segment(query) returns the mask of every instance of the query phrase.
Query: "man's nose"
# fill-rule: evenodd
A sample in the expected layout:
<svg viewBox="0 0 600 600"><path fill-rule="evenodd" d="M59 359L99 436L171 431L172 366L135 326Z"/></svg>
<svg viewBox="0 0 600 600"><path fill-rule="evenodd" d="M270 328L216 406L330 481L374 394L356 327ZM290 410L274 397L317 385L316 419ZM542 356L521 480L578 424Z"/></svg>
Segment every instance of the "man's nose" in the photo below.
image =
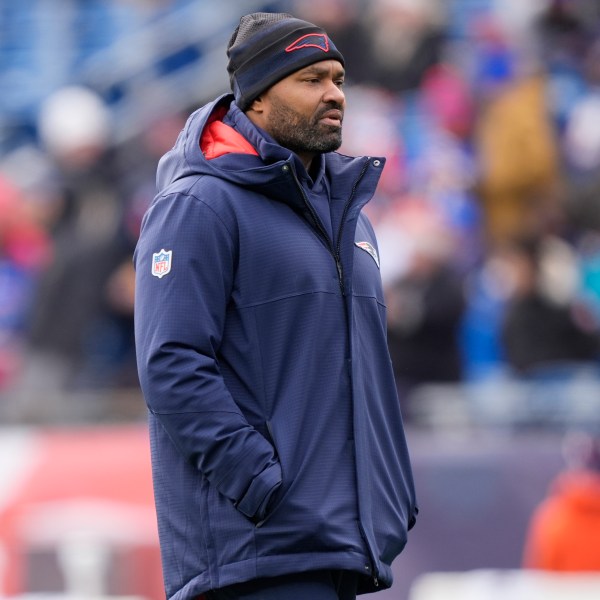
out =
<svg viewBox="0 0 600 600"><path fill-rule="evenodd" d="M330 80L328 83L323 99L324 102L329 103L333 102L341 106L345 105L345 95L341 87L334 81Z"/></svg>

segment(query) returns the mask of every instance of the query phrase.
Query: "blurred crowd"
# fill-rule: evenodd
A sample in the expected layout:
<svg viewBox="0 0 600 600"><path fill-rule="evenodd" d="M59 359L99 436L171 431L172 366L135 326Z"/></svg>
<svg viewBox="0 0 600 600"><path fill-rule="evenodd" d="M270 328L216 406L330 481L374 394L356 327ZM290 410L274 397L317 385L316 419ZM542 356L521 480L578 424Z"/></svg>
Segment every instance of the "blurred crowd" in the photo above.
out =
<svg viewBox="0 0 600 600"><path fill-rule="evenodd" d="M347 107L342 152L388 157L379 191L367 209L377 231L389 319L389 341L399 389L409 415L411 392L424 382L458 383L502 376L524 380L560 371L568 376L582 369L596 377L600 348L600 0L320 0L295 0L268 4L324 26L347 59ZM28 399L32 413L55 392L137 388L133 334L133 275L131 257L144 211L153 197L156 162L174 141L189 111L165 112L141 133L117 144L110 105L92 86L69 80L41 103L36 115L34 143L23 144L0 157L0 395ZM170 1L124 2L133 11L169 10ZM206 101L199 81L195 105Z"/></svg>

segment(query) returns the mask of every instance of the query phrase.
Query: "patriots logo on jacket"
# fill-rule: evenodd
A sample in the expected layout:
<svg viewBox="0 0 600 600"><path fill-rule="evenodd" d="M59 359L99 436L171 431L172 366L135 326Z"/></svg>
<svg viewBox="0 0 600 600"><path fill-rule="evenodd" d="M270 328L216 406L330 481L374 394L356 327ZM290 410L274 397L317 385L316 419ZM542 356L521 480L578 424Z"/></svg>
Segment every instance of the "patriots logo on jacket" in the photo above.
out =
<svg viewBox="0 0 600 600"><path fill-rule="evenodd" d="M372 257L376 264L379 269L380 263L378 254L376 250L373 245L366 241L359 241L354 244L359 248L365 251Z"/></svg>
<svg viewBox="0 0 600 600"><path fill-rule="evenodd" d="M322 50L325 52L329 52L329 42L328 38L325 34L313 33L302 35L285 49L286 52L292 52L303 48L314 47Z"/></svg>

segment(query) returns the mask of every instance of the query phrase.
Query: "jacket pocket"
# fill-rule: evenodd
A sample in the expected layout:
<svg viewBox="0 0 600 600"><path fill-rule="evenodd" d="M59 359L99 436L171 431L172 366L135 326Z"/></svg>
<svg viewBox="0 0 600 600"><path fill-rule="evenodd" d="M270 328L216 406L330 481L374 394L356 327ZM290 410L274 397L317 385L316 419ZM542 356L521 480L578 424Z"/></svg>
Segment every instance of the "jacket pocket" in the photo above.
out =
<svg viewBox="0 0 600 600"><path fill-rule="evenodd" d="M285 500L286 494L290 487L289 483L286 479L286 471L281 461L281 456L278 450L274 435L271 421L266 421L264 430L266 439L270 442L274 449L276 457L280 464L282 480L282 484L275 489L268 501L265 513L265 517L261 520L255 523L256 527L261 527L268 522L271 518L278 510Z"/></svg>

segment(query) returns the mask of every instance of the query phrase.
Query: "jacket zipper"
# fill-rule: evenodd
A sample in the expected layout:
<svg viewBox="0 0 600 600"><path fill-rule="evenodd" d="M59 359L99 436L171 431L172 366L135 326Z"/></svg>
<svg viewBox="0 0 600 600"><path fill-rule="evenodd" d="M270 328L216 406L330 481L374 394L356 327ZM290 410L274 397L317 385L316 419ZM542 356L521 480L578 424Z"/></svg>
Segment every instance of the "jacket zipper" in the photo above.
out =
<svg viewBox="0 0 600 600"><path fill-rule="evenodd" d="M336 246L333 248L328 236L315 210L310 203L303 188L300 183L294 170L289 167L292 172L296 185L300 191L305 205L311 215L317 230L325 241L327 246L335 261L338 274L338 279L342 295L346 296L343 281L343 270L341 262L341 242L342 232L348 211L356 193L356 189L367 171L371 158L367 157L363 165L362 169L353 186L349 197L345 204L339 226ZM379 588L378 571L374 555L373 550L363 527L359 522L359 527L363 538L366 544L371 563L371 571L373 583L375 588ZM346 307L346 320L348 321L348 312Z"/></svg>
<svg viewBox="0 0 600 600"><path fill-rule="evenodd" d="M341 268L341 261L340 257L341 251L341 246L342 230L346 219L347 213L356 193L357 188L368 168L371 158L367 157L359 174L352 188L349 198L344 207L339 227L337 239L337 243L335 251L336 263L340 265L340 282L343 287L343 282ZM378 572L376 560L371 545L362 525L359 520L360 529L369 554L371 565L371 571L373 583L375 588L379 588ZM346 317L348 322L348 311L346 307Z"/></svg>
<svg viewBox="0 0 600 600"><path fill-rule="evenodd" d="M298 179L294 169L288 166L289 169L292 173L296 185L302 196L304 204L311 216L316 230L325 242L327 247L335 262L338 275L338 281L343 296L344 295L342 266L338 256L337 256L327 233L322 223L315 210L311 204L303 188Z"/></svg>
<svg viewBox="0 0 600 600"><path fill-rule="evenodd" d="M336 256L339 257L341 249L341 236L342 230L347 214L350 205L356 193L356 189L364 176L367 170L368 166L370 162L370 156L365 161L361 171L352 188L350 196L344 207L344 211L343 211L338 232L337 240L337 244L335 252Z"/></svg>
<svg viewBox="0 0 600 600"><path fill-rule="evenodd" d="M340 256L341 250L341 237L342 231L349 207L355 195L358 185L364 176L367 170L370 160L369 156L365 161L361 171L352 188L351 193L344 207L338 231L337 244L335 249L329 241L329 237L322 224L315 210L308 199L306 194L298 179L294 170L289 167L293 175L296 184L301 193L304 203L312 218L318 232L325 241L329 251L334 259L336 266L341 293L345 297L345 291L343 281L343 269Z"/></svg>
<svg viewBox="0 0 600 600"><path fill-rule="evenodd" d="M365 161L361 171L352 188L351 193L344 207L338 230L337 243L334 253L334 257L338 268L338 275L343 296L345 294L343 283L343 272L340 255L341 253L341 246L342 230L346 219L347 213L356 193L356 190L359 184L366 172L370 161L370 157L365 160Z"/></svg>

